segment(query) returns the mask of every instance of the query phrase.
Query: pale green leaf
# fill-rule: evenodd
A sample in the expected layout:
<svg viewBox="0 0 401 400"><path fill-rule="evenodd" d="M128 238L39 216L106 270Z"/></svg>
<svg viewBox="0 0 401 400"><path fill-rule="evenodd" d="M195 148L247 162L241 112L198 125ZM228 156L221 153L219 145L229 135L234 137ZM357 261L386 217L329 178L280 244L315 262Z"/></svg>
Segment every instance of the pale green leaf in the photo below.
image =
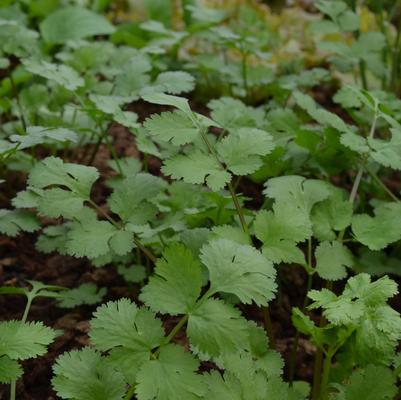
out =
<svg viewBox="0 0 401 400"><path fill-rule="evenodd" d="M52 380L52 385L58 396L63 399L86 400L122 400L125 393L125 381L122 374L114 370L107 365L104 358L98 352L91 348L87 347L82 350L75 350L64 354L59 357L53 367L54 376Z"/></svg>
<svg viewBox="0 0 401 400"><path fill-rule="evenodd" d="M316 263L315 269L321 278L332 281L342 279L348 275L345 267L352 267L353 263L354 263L352 253L344 245L337 241L328 242L327 240L319 244L315 251Z"/></svg>
<svg viewBox="0 0 401 400"><path fill-rule="evenodd" d="M379 250L384 248L390 244L401 239L401 203L385 203L375 208L374 212L376 216L372 217L366 214L362 214L354 215L352 222L352 230L357 240L368 247L372 250Z"/></svg>
<svg viewBox="0 0 401 400"><path fill-rule="evenodd" d="M235 133L233 133L223 139L216 147L217 152L221 157L228 169L237 175L245 175L253 173L262 166L263 162L261 156L264 156L270 153L275 147L272 136L268 132L254 128L241 128Z"/></svg>
<svg viewBox="0 0 401 400"><path fill-rule="evenodd" d="M166 161L162 169L163 173L170 176L174 179L181 179L188 183L199 184L206 183L213 191L217 191L223 188L231 180L231 174L224 170L214 157L210 155L202 153L199 151L195 151L187 155L178 155Z"/></svg>
<svg viewBox="0 0 401 400"><path fill-rule="evenodd" d="M22 368L21 367L17 361L13 360L6 356L0 356L0 383L3 384L9 384L13 381L15 381L22 376L23 372Z"/></svg>
<svg viewBox="0 0 401 400"><path fill-rule="evenodd" d="M163 252L163 258L156 263L155 275L150 278L148 283L142 290L140 298L143 302L153 310L161 313L174 315L179 314L186 314L192 310L200 294L202 285L202 270L198 261L194 259L192 252L181 245L172 245Z"/></svg>
<svg viewBox="0 0 401 400"><path fill-rule="evenodd" d="M176 399L195 400L202 399L205 391L201 377L197 372L200 363L189 353L184 352L183 347L171 344L161 348L158 359L150 360L144 364L138 374L138 383L136 387L136 392L138 400L167 400Z"/></svg>
<svg viewBox="0 0 401 400"><path fill-rule="evenodd" d="M91 283L84 283L75 288L64 291L60 294L59 306L65 308L73 308L77 306L84 305L91 305L99 303L102 299L106 293L106 288L98 288L95 284Z"/></svg>
<svg viewBox="0 0 401 400"><path fill-rule="evenodd" d="M201 260L209 270L211 285L210 289L214 292L221 292L234 294L240 299L242 303L249 304L253 301L258 305L267 305L270 300L274 297L274 293L276 289L275 278L275 270L270 261L265 258L262 254L251 246L247 245L239 245L235 242L224 239L218 239L210 242L202 247L200 256Z"/></svg>
<svg viewBox="0 0 401 400"><path fill-rule="evenodd" d="M33 232L39 229L40 225L39 221L36 216L32 213L27 211L17 210L12 210L0 209L0 233L13 237L17 236L21 231Z"/></svg>
<svg viewBox="0 0 401 400"><path fill-rule="evenodd" d="M40 322L29 322L25 323L18 321L8 321L4 322L0 322L0 335L1 339L0 344L0 355L5 355L14 360L23 360L42 355L46 352L48 346L54 339L56 335L52 329L45 326Z"/></svg>
<svg viewBox="0 0 401 400"><path fill-rule="evenodd" d="M40 25L40 30L45 41L52 43L61 44L65 43L69 40L75 40L97 35L111 34L116 30L111 23L101 15L95 13L85 8L74 6L68 6L57 10L45 18Z"/></svg>
<svg viewBox="0 0 401 400"><path fill-rule="evenodd" d="M193 124L192 120L186 116L183 112L179 111L173 112L164 112L160 114L154 114L144 121L144 126L151 135L164 142L171 142L173 145L178 146L193 142L199 135L199 128Z"/></svg>
<svg viewBox="0 0 401 400"><path fill-rule="evenodd" d="M247 348L248 344L248 324L237 309L232 306L225 303L221 300L213 299L208 299L200 304L194 311L190 313L187 328L187 332L191 345L198 351L210 357L217 357L222 354L238 351L240 349Z"/></svg>
<svg viewBox="0 0 401 400"><path fill-rule="evenodd" d="M34 74L55 82L70 91L74 91L80 87L84 86L84 81L74 69L67 65L50 63L46 61L42 60L37 60L32 58L23 60L23 64L28 71Z"/></svg>

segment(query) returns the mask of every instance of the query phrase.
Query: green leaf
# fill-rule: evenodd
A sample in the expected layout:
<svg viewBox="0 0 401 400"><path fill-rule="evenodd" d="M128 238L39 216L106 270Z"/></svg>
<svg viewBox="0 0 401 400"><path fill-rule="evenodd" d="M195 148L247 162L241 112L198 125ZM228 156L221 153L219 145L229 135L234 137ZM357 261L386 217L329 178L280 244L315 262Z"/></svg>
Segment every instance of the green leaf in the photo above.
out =
<svg viewBox="0 0 401 400"><path fill-rule="evenodd" d="M128 266L120 265L118 267L118 273L123 276L123 277L126 282L139 283L143 282L146 279L147 275L145 267L141 265L132 265Z"/></svg>
<svg viewBox="0 0 401 400"><path fill-rule="evenodd" d="M265 131L254 128L240 128L235 134L233 133L223 139L216 147L217 152L221 157L228 169L237 175L247 175L253 173L263 165L262 156L269 154L274 148L273 137Z"/></svg>
<svg viewBox="0 0 401 400"><path fill-rule="evenodd" d="M316 121L320 124L324 126L331 127L343 133L352 132L351 127L349 126L337 115L317 106L316 102L308 95L298 92L293 93L294 98L298 105L303 109Z"/></svg>
<svg viewBox="0 0 401 400"><path fill-rule="evenodd" d="M210 290L213 292L221 292L234 294L240 299L242 303L249 304L253 301L259 306L264 305L265 307L273 297L276 290L275 275L276 274L271 262L264 257L261 253L251 246L247 245L238 245L238 243L224 239L218 239L210 242L202 247L200 256L201 260L209 270L211 285Z"/></svg>
<svg viewBox="0 0 401 400"><path fill-rule="evenodd" d="M120 256L124 256L131 252L134 247L134 237L132 233L128 231L124 230L117 230L114 235L110 238L109 243L110 249L116 254Z"/></svg>
<svg viewBox="0 0 401 400"><path fill-rule="evenodd" d="M8 321L4 322L0 322L0 335L1 339L0 344L0 355L5 355L14 360L23 360L42 355L46 352L48 346L54 339L56 335L52 329L45 326L40 322L33 322L25 323L18 321Z"/></svg>
<svg viewBox="0 0 401 400"><path fill-rule="evenodd" d="M60 294L61 299L58 306L65 308L73 308L77 306L84 305L91 305L99 303L105 295L107 290L104 288L97 289L99 288L93 283L85 283L75 288L64 291Z"/></svg>
<svg viewBox="0 0 401 400"><path fill-rule="evenodd" d="M21 150L41 144L51 144L59 142L64 143L68 143L70 142L75 143L78 141L78 137L76 133L68 129L64 128L57 128L37 126L27 127L26 135L11 135L10 140L14 142L19 144L18 150Z"/></svg>
<svg viewBox="0 0 401 400"><path fill-rule="evenodd" d="M229 225L220 225L212 228L212 233L211 238L227 239L242 245L249 245L251 241L248 235L240 228ZM207 236L209 236L209 232L207 232Z"/></svg>
<svg viewBox="0 0 401 400"><path fill-rule="evenodd" d="M36 193L41 193L39 198L37 200L38 204L37 205L38 212L43 215L53 218L57 218L61 216L68 218L73 218L83 210L85 198L82 195L59 188L52 188Z"/></svg>
<svg viewBox="0 0 401 400"><path fill-rule="evenodd" d="M187 328L187 334L191 344L196 350L209 357L217 357L223 354L237 351L248 347L248 324L237 309L232 306L225 303L221 300L213 299L208 299L200 304L195 310L190 313Z"/></svg>
<svg viewBox="0 0 401 400"><path fill-rule="evenodd" d="M359 298L363 298L366 304L373 307L379 304L383 304L389 299L398 294L398 284L387 276L384 276L373 282L371 282L371 278L367 273L362 273L350 278L349 278L344 290L343 294L351 298L357 297Z"/></svg>
<svg viewBox="0 0 401 400"><path fill-rule="evenodd" d="M68 163L64 163L62 159L54 157L48 157L34 166L30 173L28 181L29 185L40 189L44 189L50 186L64 186L77 195L81 196L83 201L90 199L90 193L93 183L98 179L99 175L96 168L77 164Z"/></svg>
<svg viewBox="0 0 401 400"><path fill-rule="evenodd" d="M152 90L159 92L164 92L172 94L178 94L184 92L189 92L193 90L195 86L195 80L192 75L186 72L182 71L168 71L159 74L155 80L152 85Z"/></svg>
<svg viewBox="0 0 401 400"><path fill-rule="evenodd" d="M178 399L195 400L202 399L205 391L201 376L196 373L200 363L189 353L184 352L183 347L171 344L161 348L158 359L148 361L143 365L138 374L138 383L136 387L136 392L138 400L165 400Z"/></svg>
<svg viewBox="0 0 401 400"><path fill-rule="evenodd" d="M107 221L99 221L95 219L85 219L81 221L73 222L67 235L66 249L69 254L76 257L87 257L91 259L106 255L112 250L117 254L124 255L131 251L134 246L132 233L120 230Z"/></svg>
<svg viewBox="0 0 401 400"><path fill-rule="evenodd" d="M401 319L399 313L387 305L377 306L377 305L370 308L361 320L355 336L355 355L362 365L365 363L382 363L388 365L392 359L395 351L401 338Z"/></svg>
<svg viewBox="0 0 401 400"><path fill-rule="evenodd" d="M313 232L312 228L311 213L314 205L326 199L330 196L330 187L326 182L310 179L306 179L300 176L282 176L282 177L270 179L266 184L266 188L263 193L276 200L273 206L273 212L261 210L256 217L254 226L256 235L263 243L263 253L271 260L276 263L283 262L294 262L300 264L305 264L305 259L303 254L296 244L305 240L312 236Z"/></svg>
<svg viewBox="0 0 401 400"><path fill-rule="evenodd" d="M357 97L359 96L355 96L355 92L352 88L348 86L344 86L337 92L333 98L334 102L338 103L339 104L345 108L359 108L361 105L361 100Z"/></svg>
<svg viewBox="0 0 401 400"><path fill-rule="evenodd" d="M139 225L145 224L155 216L157 209L151 202L166 186L166 183L161 179L146 173L139 173L132 176L125 178L122 182L113 192L108 199L108 203L112 212L118 215L124 223L131 223Z"/></svg>
<svg viewBox="0 0 401 400"><path fill-rule="evenodd" d="M295 307L292 310L292 314L291 318L292 322L298 331L303 334L310 336L316 345L321 346L323 338L322 337L322 328L317 327L314 323L309 316L305 315L299 308Z"/></svg>
<svg viewBox="0 0 401 400"><path fill-rule="evenodd" d="M352 222L352 230L357 240L372 250L379 250L384 248L390 244L401 239L401 203L384 203L374 209L375 216L374 217L364 214L354 215Z"/></svg>
<svg viewBox="0 0 401 400"><path fill-rule="evenodd" d="M53 367L54 376L52 380L52 384L58 396L64 399L85 400L122 400L125 393L125 386L126 382L122 374L114 370L105 362L106 360L94 349L87 347L82 350L75 350L64 354L59 357Z"/></svg>
<svg viewBox="0 0 401 400"><path fill-rule="evenodd" d="M372 150L373 150L370 155L375 161L384 166L392 168L397 170L401 170L401 130L394 129L390 129L392 135L390 141L386 141L381 139L372 138L368 138L367 141Z"/></svg>
<svg viewBox="0 0 401 400"><path fill-rule="evenodd" d="M199 262L194 259L192 252L181 245L176 244L169 247L163 252L163 259L159 259L156 264L155 275L150 278L148 283L142 290L140 299L154 311L173 315L182 314L186 314L192 310L200 294L202 285L202 270Z"/></svg>
<svg viewBox="0 0 401 400"><path fill-rule="evenodd" d="M143 307L139 308L129 300L124 298L114 302L109 302L97 308L94 317L91 321L91 330L90 334L91 340L99 350L106 351L118 347L122 347L136 351L149 352L155 347L159 345L164 337L164 331L160 320L156 318L155 314L149 310Z"/></svg>
<svg viewBox="0 0 401 400"><path fill-rule="evenodd" d="M297 243L301 242L311 236L311 230L308 226L308 219L305 220L304 216L294 207L281 206L276 205L274 212L263 210L257 214L254 223L254 227L257 238L263 242L263 254L270 260L275 263L284 262L294 262L302 265L306 262L302 251L297 247Z"/></svg>
<svg viewBox="0 0 401 400"><path fill-rule="evenodd" d="M314 235L318 240L334 240L337 235L334 231L342 231L351 224L353 209L351 202L347 199L344 199L344 192L341 190L334 187L330 187L331 194L329 198L315 205L312 211L311 218Z"/></svg>
<svg viewBox="0 0 401 400"><path fill-rule="evenodd" d="M247 106L243 103L240 100L228 97L221 97L223 98L211 100L208 104L208 107L212 110L211 115L212 119L215 121L226 130L229 131L237 129L241 127L254 128L262 126L264 121L264 110Z"/></svg>
<svg viewBox="0 0 401 400"><path fill-rule="evenodd" d="M194 151L186 155L178 155L166 161L162 169L163 173L175 179L183 179L186 183L201 184L206 181L207 185L214 191L217 191L223 188L231 180L231 175L223 169L213 156L198 151Z"/></svg>
<svg viewBox="0 0 401 400"><path fill-rule="evenodd" d="M61 64L55 64L42 60L38 60L32 58L23 60L23 63L27 71L28 71L34 74L55 82L66 89L71 91L75 91L80 87L84 86L84 81L75 70L67 65Z"/></svg>
<svg viewBox="0 0 401 400"><path fill-rule="evenodd" d="M334 398L337 400L389 400L393 399L397 392L396 379L391 370L383 366L369 365L364 369L354 371L350 377L348 382L344 386L340 387L340 393Z"/></svg>
<svg viewBox="0 0 401 400"><path fill-rule="evenodd" d="M327 240L319 244L315 251L316 263L316 271L322 279L331 280L337 280L345 278L347 275L346 267L352 267L353 263L354 263L352 253L344 245L337 241L328 242Z"/></svg>
<svg viewBox="0 0 401 400"><path fill-rule="evenodd" d="M22 368L21 367L18 363L17 361L13 360L6 356L0 356L0 383L5 384L9 384L13 381L17 380L22 376L23 372Z"/></svg>
<svg viewBox="0 0 401 400"><path fill-rule="evenodd" d="M63 44L70 40L77 40L92 36L110 34L114 32L115 28L102 16L87 9L76 6L69 6L57 10L45 18L40 25L40 30L43 37L47 42L58 44Z"/></svg>
<svg viewBox="0 0 401 400"><path fill-rule="evenodd" d="M165 94L166 93L159 93L151 91L142 95L142 97L145 101L156 104L173 106L180 110L190 118L193 119L193 114L188 103L188 100L184 98Z"/></svg>
<svg viewBox="0 0 401 400"><path fill-rule="evenodd" d="M263 193L269 197L275 199L276 203L286 203L288 209L292 208L296 208L298 212L302 214L306 220L309 218L312 209L314 205L326 199L330 196L330 188L325 181L310 179L306 179L300 176L283 176L281 177L273 178L267 181L266 188Z"/></svg>
<svg viewBox="0 0 401 400"><path fill-rule="evenodd" d="M333 293L326 289L319 291L313 290L309 292L308 297L312 299L313 303L308 307L311 309L322 307L324 309L323 314L333 325L357 325L365 312L365 307L362 301L354 301L350 298L346 296L340 297L342 296L337 297Z"/></svg>
<svg viewBox="0 0 401 400"><path fill-rule="evenodd" d="M166 142L171 142L173 145L178 146L193 142L199 135L199 128L193 124L192 120L187 117L183 112L179 111L173 112L164 112L160 114L154 114L145 120L144 125L150 134L160 140Z"/></svg>
<svg viewBox="0 0 401 400"><path fill-rule="evenodd" d="M0 233L13 237L17 236L21 231L32 232L36 231L40 228L40 224L38 220L34 214L30 212L26 211L16 210L12 210L0 209Z"/></svg>

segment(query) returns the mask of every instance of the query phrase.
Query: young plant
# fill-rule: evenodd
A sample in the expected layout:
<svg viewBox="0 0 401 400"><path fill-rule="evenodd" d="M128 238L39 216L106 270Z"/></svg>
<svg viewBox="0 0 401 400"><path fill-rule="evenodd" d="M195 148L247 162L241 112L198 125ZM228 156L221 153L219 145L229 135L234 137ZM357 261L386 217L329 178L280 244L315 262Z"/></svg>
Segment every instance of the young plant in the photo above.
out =
<svg viewBox="0 0 401 400"><path fill-rule="evenodd" d="M10 384L10 400L16 400L16 384L18 379L24 374L19 362L20 361L37 357L46 353L48 345L52 343L57 333L52 329L46 326L41 322L27 322L28 314L34 299L38 297L43 297L58 298L59 292L65 289L59 286L45 285L39 282L29 281L31 289L4 286L0 288L0 294L22 295L27 297L27 301L26 306L22 317L20 321L14 320L0 322L0 335L1 339L0 352L0 383L6 384Z"/></svg>

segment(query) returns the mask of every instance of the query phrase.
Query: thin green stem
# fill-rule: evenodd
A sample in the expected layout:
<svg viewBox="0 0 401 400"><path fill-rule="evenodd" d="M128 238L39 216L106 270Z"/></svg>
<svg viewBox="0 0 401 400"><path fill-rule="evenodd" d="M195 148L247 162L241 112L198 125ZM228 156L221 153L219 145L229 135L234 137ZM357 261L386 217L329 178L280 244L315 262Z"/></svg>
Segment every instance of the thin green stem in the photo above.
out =
<svg viewBox="0 0 401 400"><path fill-rule="evenodd" d="M322 376L320 390L320 399L322 400L327 398L327 396L329 377L332 361L333 354L329 352L324 359L323 366Z"/></svg>
<svg viewBox="0 0 401 400"><path fill-rule="evenodd" d="M231 182L227 184L229 190L238 216L243 230L247 235L249 238L250 236L248 226L247 226L243 212L237 196ZM224 165L221 162L214 148L210 142L207 137L206 130L201 128L200 131L201 135L208 149L210 154L214 156L219 165L224 169L225 169Z"/></svg>
<svg viewBox="0 0 401 400"><path fill-rule="evenodd" d="M162 347L165 346L170 343L170 342L176 335L187 322L189 317L187 313L186 315L182 316L180 320L178 322L170 332L168 336L165 338L163 342L152 355L155 357L156 359L159 354Z"/></svg>
<svg viewBox="0 0 401 400"><path fill-rule="evenodd" d="M249 237L250 237L250 235L247 223L246 223L244 215L239 201L231 182L227 185L229 190L238 216L243 230L245 234Z"/></svg>
<svg viewBox="0 0 401 400"><path fill-rule="evenodd" d="M300 334L297 330L292 348L290 357L289 372L289 381L290 385L292 385L295 373L296 361L296 357L299 344ZM307 296L312 287L313 279L313 274L308 271L307 286L302 307L301 312L305 312L309 300L308 296ZM307 260L309 268L308 269L312 268L312 241L309 237L308 243Z"/></svg>
<svg viewBox="0 0 401 400"><path fill-rule="evenodd" d="M247 64L248 53L243 51L242 52L242 64L241 62L242 68L242 74L243 84L245 92L245 98L248 99L249 95L248 73L248 69Z"/></svg>
<svg viewBox="0 0 401 400"><path fill-rule="evenodd" d="M98 139L95 145L91 154L88 162L87 163L88 165L92 165L95 159L97 153L103 140L103 135L98 135ZM85 151L82 157L82 161L83 160L86 158L88 151ZM87 150L89 147L88 145Z"/></svg>
<svg viewBox="0 0 401 400"><path fill-rule="evenodd" d="M20 115L22 125L25 133L27 132L27 125L26 120L24 116L23 109L21 104L19 94L16 85L12 76L12 74L10 74L9 78L11 83L13 94L16 100L17 105Z"/></svg>
<svg viewBox="0 0 401 400"><path fill-rule="evenodd" d="M119 229L121 228L121 224L115 220L104 210L93 201L90 198L88 201L90 205L104 217L114 226ZM158 262L157 261L157 257L153 255L153 253L141 243L139 239L134 235L134 242L137 247L154 263Z"/></svg>
<svg viewBox="0 0 401 400"><path fill-rule="evenodd" d="M10 385L10 400L15 400L16 398L16 381L12 381Z"/></svg>
<svg viewBox="0 0 401 400"><path fill-rule="evenodd" d="M273 327L270 314L269 309L266 305L262 309L263 316L265 329L269 339L269 347L274 350L276 349L276 342L274 334Z"/></svg>
<svg viewBox="0 0 401 400"><path fill-rule="evenodd" d="M21 322L24 323L28 320L27 319L31 306L33 299L33 297L28 295L27 299L27 303L22 317Z"/></svg>
<svg viewBox="0 0 401 400"><path fill-rule="evenodd" d="M187 322L189 317L188 315L184 315L177 324L172 330L166 338L163 344L164 345L168 344L176 335L186 323Z"/></svg>
<svg viewBox="0 0 401 400"><path fill-rule="evenodd" d="M27 301L21 321L24 324L27 320L28 316L32 303L34 296L30 295L27 295ZM15 380L10 383L10 400L15 400L16 398L16 385L17 381Z"/></svg>
<svg viewBox="0 0 401 400"><path fill-rule="evenodd" d="M135 394L135 387L136 389L135 385L131 386L130 388L126 394L124 398L124 400L131 400Z"/></svg>
<svg viewBox="0 0 401 400"><path fill-rule="evenodd" d="M157 261L157 259L150 250L143 245L135 235L134 237L134 241L136 245L148 258L154 265Z"/></svg>
<svg viewBox="0 0 401 400"><path fill-rule="evenodd" d="M366 159L362 160L362 161L354 181L349 198L349 203L354 204L357 194L362 178L365 168ZM375 109L374 117L369 134L369 138L373 138L375 133L378 116L378 104L376 104ZM338 241L342 241L345 233L345 229L343 229L339 234L337 238Z"/></svg>
<svg viewBox="0 0 401 400"><path fill-rule="evenodd" d="M398 198L396 196L382 181L378 176L378 175L368 168L366 168L366 170L369 174L379 185L388 195L390 198L397 202L400 202L401 200Z"/></svg>
<svg viewBox="0 0 401 400"><path fill-rule="evenodd" d="M318 400L320 393L321 384L322 370L323 357L323 353L322 349L318 348L316 352L314 366L313 374L312 395L312 400Z"/></svg>
<svg viewBox="0 0 401 400"><path fill-rule="evenodd" d="M364 60L360 59L359 62L359 67L361 80L362 86L364 90L368 90L368 85L366 73L366 63Z"/></svg>

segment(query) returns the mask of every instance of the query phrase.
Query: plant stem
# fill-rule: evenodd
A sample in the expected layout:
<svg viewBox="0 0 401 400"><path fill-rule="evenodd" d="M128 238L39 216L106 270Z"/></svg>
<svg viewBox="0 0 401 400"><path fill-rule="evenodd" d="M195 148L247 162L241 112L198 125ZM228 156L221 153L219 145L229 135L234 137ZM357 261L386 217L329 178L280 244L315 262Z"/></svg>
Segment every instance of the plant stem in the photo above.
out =
<svg viewBox="0 0 401 400"><path fill-rule="evenodd" d="M25 323L27 319L30 309L33 299L34 298L28 295L27 298L27 302L21 321L23 323Z"/></svg>
<svg viewBox="0 0 401 400"><path fill-rule="evenodd" d="M126 394L124 398L124 400L131 400L132 398L135 394L135 385L133 385L133 387L132 385Z"/></svg>
<svg viewBox="0 0 401 400"><path fill-rule="evenodd" d="M350 203L353 204L355 200L359 187L363 174L365 166L365 162L363 161L359 169L353 185L349 199ZM378 116L378 104L376 104L375 109L374 117L371 128L369 134L369 138L373 138L375 133Z"/></svg>
<svg viewBox="0 0 401 400"><path fill-rule="evenodd" d="M244 217L242 209L237 196L231 182L227 184L229 190L239 218L243 230L247 235L250 238L249 230ZM226 169L222 163L221 163L215 150L210 142L207 137L206 130L204 129L200 129L201 135L208 149L210 154L214 156L219 165L224 169Z"/></svg>
<svg viewBox="0 0 401 400"><path fill-rule="evenodd" d="M368 90L368 86L366 74L366 63L364 60L360 59L359 61L359 65L361 80L362 86L364 90Z"/></svg>
<svg viewBox="0 0 401 400"><path fill-rule="evenodd" d="M121 227L120 223L115 220L105 211L93 201L90 198L88 201L91 206L103 216L114 226L119 229L121 228ZM134 235L134 242L139 249L154 263L158 262L157 261L157 257L147 248L142 244L138 238Z"/></svg>
<svg viewBox="0 0 401 400"><path fill-rule="evenodd" d="M13 78L12 75L13 74L9 74L11 75L9 77L13 92L13 93L15 97L17 105L20 115L22 125L25 133L27 132L27 125L26 120L24 116L23 109L21 105L19 94Z"/></svg>
<svg viewBox="0 0 401 400"><path fill-rule="evenodd" d="M365 164L366 160L362 160L361 164L358 171L352 187L349 199L349 201L352 205L355 201L356 197L361 181L365 167ZM374 117L369 134L369 138L373 138L375 133L378 116L378 104L376 104L375 107ZM337 240L342 241L343 238L345 233L345 229L339 233Z"/></svg>
<svg viewBox="0 0 401 400"><path fill-rule="evenodd" d="M12 381L10 385L10 400L15 400L16 398L16 381Z"/></svg>
<svg viewBox="0 0 401 400"><path fill-rule="evenodd" d="M367 168L366 169L366 170L369 174L379 185L388 195L390 198L397 202L400 202L401 200L398 198L396 196L382 181L377 175L377 174L372 171L371 169Z"/></svg>
<svg viewBox="0 0 401 400"><path fill-rule="evenodd" d="M353 204L355 200L358 190L363 174L364 170L364 163L362 163L357 173L350 195L349 200L351 204Z"/></svg>
<svg viewBox="0 0 401 400"><path fill-rule="evenodd" d="M250 243L252 243L251 238L247 224L240 204L237 196L231 182L230 181L227 185L231 195L238 216L244 233L248 236ZM269 308L265 306L262 309L263 316L265 329L268 335L270 347L275 350L276 346L272 325ZM225 170L226 169L219 159L217 154L215 150L210 142L207 137L207 128L200 128L200 132L203 139L211 155L213 155L216 160L221 167Z"/></svg>
<svg viewBox="0 0 401 400"><path fill-rule="evenodd" d="M274 350L276 349L276 343L270 314L269 309L267 306L263 306L262 309L263 316L265 329L269 339L269 347Z"/></svg>
<svg viewBox="0 0 401 400"><path fill-rule="evenodd" d="M239 218L242 228L245 234L249 237L250 237L250 235L247 223L246 223L244 215L240 204L237 196L231 182L227 185L229 190L236 209L237 214Z"/></svg>
<svg viewBox="0 0 401 400"><path fill-rule="evenodd" d="M27 319L32 303L34 296L33 296L29 294L27 296L27 301L22 318L21 319L21 323L25 323ZM17 381L15 380L13 380L10 384L10 400L15 400L16 398L16 385Z"/></svg>
<svg viewBox="0 0 401 400"><path fill-rule="evenodd" d="M165 338L164 345L168 344L175 336L180 330L187 322L189 317L188 315L184 315L177 324L171 331L167 337Z"/></svg>
<svg viewBox="0 0 401 400"><path fill-rule="evenodd" d="M320 390L320 399L325 399L327 395L329 377L332 361L332 357L333 357L332 353L329 352L326 356L323 363L323 367L321 383Z"/></svg>
<svg viewBox="0 0 401 400"><path fill-rule="evenodd" d="M134 241L136 245L154 264L157 262L157 259L150 250L143 245L135 235L134 237Z"/></svg>
<svg viewBox="0 0 401 400"><path fill-rule="evenodd" d="M314 366L313 376L312 395L312 400L318 400L320 392L321 384L322 367L323 357L323 353L322 351L319 347L316 352Z"/></svg>
<svg viewBox="0 0 401 400"><path fill-rule="evenodd" d="M248 53L243 51L242 52L242 74L243 84L245 92L245 98L248 99L249 95L248 75L247 61Z"/></svg>
<svg viewBox="0 0 401 400"><path fill-rule="evenodd" d="M290 385L292 385L295 373L297 351L299 343L300 335L299 331L297 331L294 340L293 346L291 351L289 369L289 381ZM308 304L308 298L307 293L311 290L313 281L313 275L308 272L307 286L302 307L301 311L304 313ZM309 268L312 268L312 241L310 237L308 240L308 245L307 260Z"/></svg>

